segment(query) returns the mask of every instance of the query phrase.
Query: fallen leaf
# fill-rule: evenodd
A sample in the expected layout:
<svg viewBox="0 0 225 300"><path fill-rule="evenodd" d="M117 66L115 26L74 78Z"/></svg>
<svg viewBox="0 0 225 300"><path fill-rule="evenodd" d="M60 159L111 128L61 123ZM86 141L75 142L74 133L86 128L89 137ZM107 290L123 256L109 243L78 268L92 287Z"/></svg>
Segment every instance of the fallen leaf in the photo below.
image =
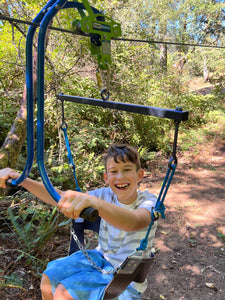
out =
<svg viewBox="0 0 225 300"><path fill-rule="evenodd" d="M216 287L214 283L205 283L206 287L213 289L216 289Z"/></svg>
<svg viewBox="0 0 225 300"><path fill-rule="evenodd" d="M168 234L168 232L162 230L159 232L163 234L166 235Z"/></svg>
<svg viewBox="0 0 225 300"><path fill-rule="evenodd" d="M177 261L175 260L172 261L173 264L177 264Z"/></svg>

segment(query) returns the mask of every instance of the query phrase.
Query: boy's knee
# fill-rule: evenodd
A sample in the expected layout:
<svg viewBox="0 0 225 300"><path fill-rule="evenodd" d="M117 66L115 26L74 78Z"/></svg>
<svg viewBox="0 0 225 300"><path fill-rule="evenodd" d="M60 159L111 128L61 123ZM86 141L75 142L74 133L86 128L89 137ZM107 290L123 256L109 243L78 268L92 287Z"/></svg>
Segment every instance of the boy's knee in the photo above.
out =
<svg viewBox="0 0 225 300"><path fill-rule="evenodd" d="M51 285L50 281L47 275L45 274L44 273L41 280L41 284L40 286L42 293L45 293L52 294Z"/></svg>
<svg viewBox="0 0 225 300"><path fill-rule="evenodd" d="M60 299L65 300L63 299L68 300L72 300L74 299L69 293L63 284L59 284L56 289L54 297L56 297L53 299Z"/></svg>

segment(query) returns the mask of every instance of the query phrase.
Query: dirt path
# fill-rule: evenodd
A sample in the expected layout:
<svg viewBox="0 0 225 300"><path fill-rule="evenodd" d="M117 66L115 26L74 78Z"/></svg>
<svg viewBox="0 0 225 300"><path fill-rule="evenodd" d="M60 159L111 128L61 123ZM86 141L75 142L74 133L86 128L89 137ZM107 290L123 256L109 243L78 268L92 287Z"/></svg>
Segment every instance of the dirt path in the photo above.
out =
<svg viewBox="0 0 225 300"><path fill-rule="evenodd" d="M184 158L180 160L178 170L168 194L166 201L166 220L160 220L157 233L156 244L156 259L152 269L148 277L149 281L149 286L143 297L143 300L156 300L160 299L175 300L225 300L225 142L219 142L215 139L213 144L204 145L195 158L190 160ZM161 183L156 177L154 182L146 181L145 186L155 190L155 183Z"/></svg>

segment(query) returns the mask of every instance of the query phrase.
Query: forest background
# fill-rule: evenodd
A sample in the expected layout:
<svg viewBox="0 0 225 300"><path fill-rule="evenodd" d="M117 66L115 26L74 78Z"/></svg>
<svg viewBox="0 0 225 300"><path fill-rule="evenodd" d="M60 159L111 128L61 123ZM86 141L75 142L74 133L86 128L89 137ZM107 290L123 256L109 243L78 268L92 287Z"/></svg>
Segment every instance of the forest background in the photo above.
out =
<svg viewBox="0 0 225 300"><path fill-rule="evenodd" d="M173 109L180 107L189 111L189 120L180 125L178 152L183 153L203 141L215 131L224 137L225 119L224 108L225 66L225 1L208 0L194 1L190 0L182 1L138 1L123 0L105 1L98 0L89 3L121 24L123 37L126 41L112 41L112 61L110 79L110 100ZM101 186L104 168L101 162L102 152L113 142L128 143L137 147L140 153L142 164L146 171L152 172L153 168L160 167L160 161L171 156L174 126L173 121L146 116L68 103L64 103L66 120L71 148L73 152L78 180L82 190ZM90 54L90 43L89 38L50 29L47 36L45 62L45 152L46 170L54 186L64 189L74 188L73 174L67 160L67 156L63 134L60 128L62 120L61 104L57 98L57 94L61 93L86 97L100 98L100 90L97 84L96 75L97 62ZM26 162L26 125L25 50L28 25L1 19L2 16L31 21L47 1L18 1L0 0L0 7L0 144L0 168L8 166L22 171ZM28 258L24 253L29 253L35 261L47 241L56 229L68 223L60 219L57 212L33 202L25 205L21 200L28 196L21 190L13 203L19 203L17 217L9 211L1 215L1 223L11 222L24 248L21 256ZM54 19L52 26L72 30L72 21L80 16L74 8L60 11ZM197 93L195 83L211 87L209 94ZM36 35L34 46L34 86L36 86L36 61L37 39ZM35 161L30 176L39 181L40 175ZM37 205L44 222L37 228L37 216L35 212ZM29 243L35 229L27 226L26 219L32 220L28 226L35 225L36 243ZM103 85L107 83L107 72L103 72ZM150 42L130 41L136 39ZM12 203L12 198L8 195L8 201ZM52 226L48 220L54 220ZM36 102L36 92L34 98Z"/></svg>

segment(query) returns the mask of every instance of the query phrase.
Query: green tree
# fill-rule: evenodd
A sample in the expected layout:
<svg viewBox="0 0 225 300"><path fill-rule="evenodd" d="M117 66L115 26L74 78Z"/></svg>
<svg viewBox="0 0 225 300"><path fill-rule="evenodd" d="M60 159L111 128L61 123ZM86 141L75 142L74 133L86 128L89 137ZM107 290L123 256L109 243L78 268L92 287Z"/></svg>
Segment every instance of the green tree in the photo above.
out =
<svg viewBox="0 0 225 300"><path fill-rule="evenodd" d="M193 109L196 122L198 114L208 102L199 97L191 97L187 92L182 71L188 72L191 76L202 75L204 56L210 72L224 72L223 56L213 51L201 51L194 47L181 45L171 45L135 42L129 41L112 41L112 58L110 90L112 99L122 102L127 102L160 107L174 108L178 105ZM110 1L94 0L89 3L121 23L123 37L131 39L142 39L183 43L209 42L218 41L223 46L224 38L222 34L224 9L221 2L193 1L189 0L183 1L144 1L116 0ZM45 145L48 156L48 167L54 175L66 168L66 163L62 158L64 147L60 131L60 105L56 100L57 93L61 92L81 96L99 98L100 94L96 79L96 61L90 54L90 38L51 30L47 42L45 65L45 91L46 95L45 108ZM65 104L66 120L69 126L72 147L76 150L76 159L83 170L88 171L88 164L94 169L98 163L98 158L104 148L113 141L130 142L139 147L144 147L149 151L162 149L166 152L170 151L168 144L170 133L171 123L127 114L71 104ZM1 144L3 144L12 123L22 103L24 90L25 50L25 38L28 26L2 21L0 25L0 56L1 72L0 83L1 87L0 96L2 111L0 122L2 133ZM34 3L30 0L25 2L1 1L0 6L2 14L31 21L45 3ZM53 21L53 27L72 29L71 21L81 16L75 9L59 10ZM216 39L207 31L206 20L215 28ZM17 149L21 149L25 135L22 133L21 143ZM63 177L55 176L60 181L56 184L62 183ZM220 66L215 64L217 57L221 62ZM12 156L17 160L19 151ZM179 64L180 72L173 66ZM84 167L84 161L88 162ZM201 38L204 34L205 39Z"/></svg>

